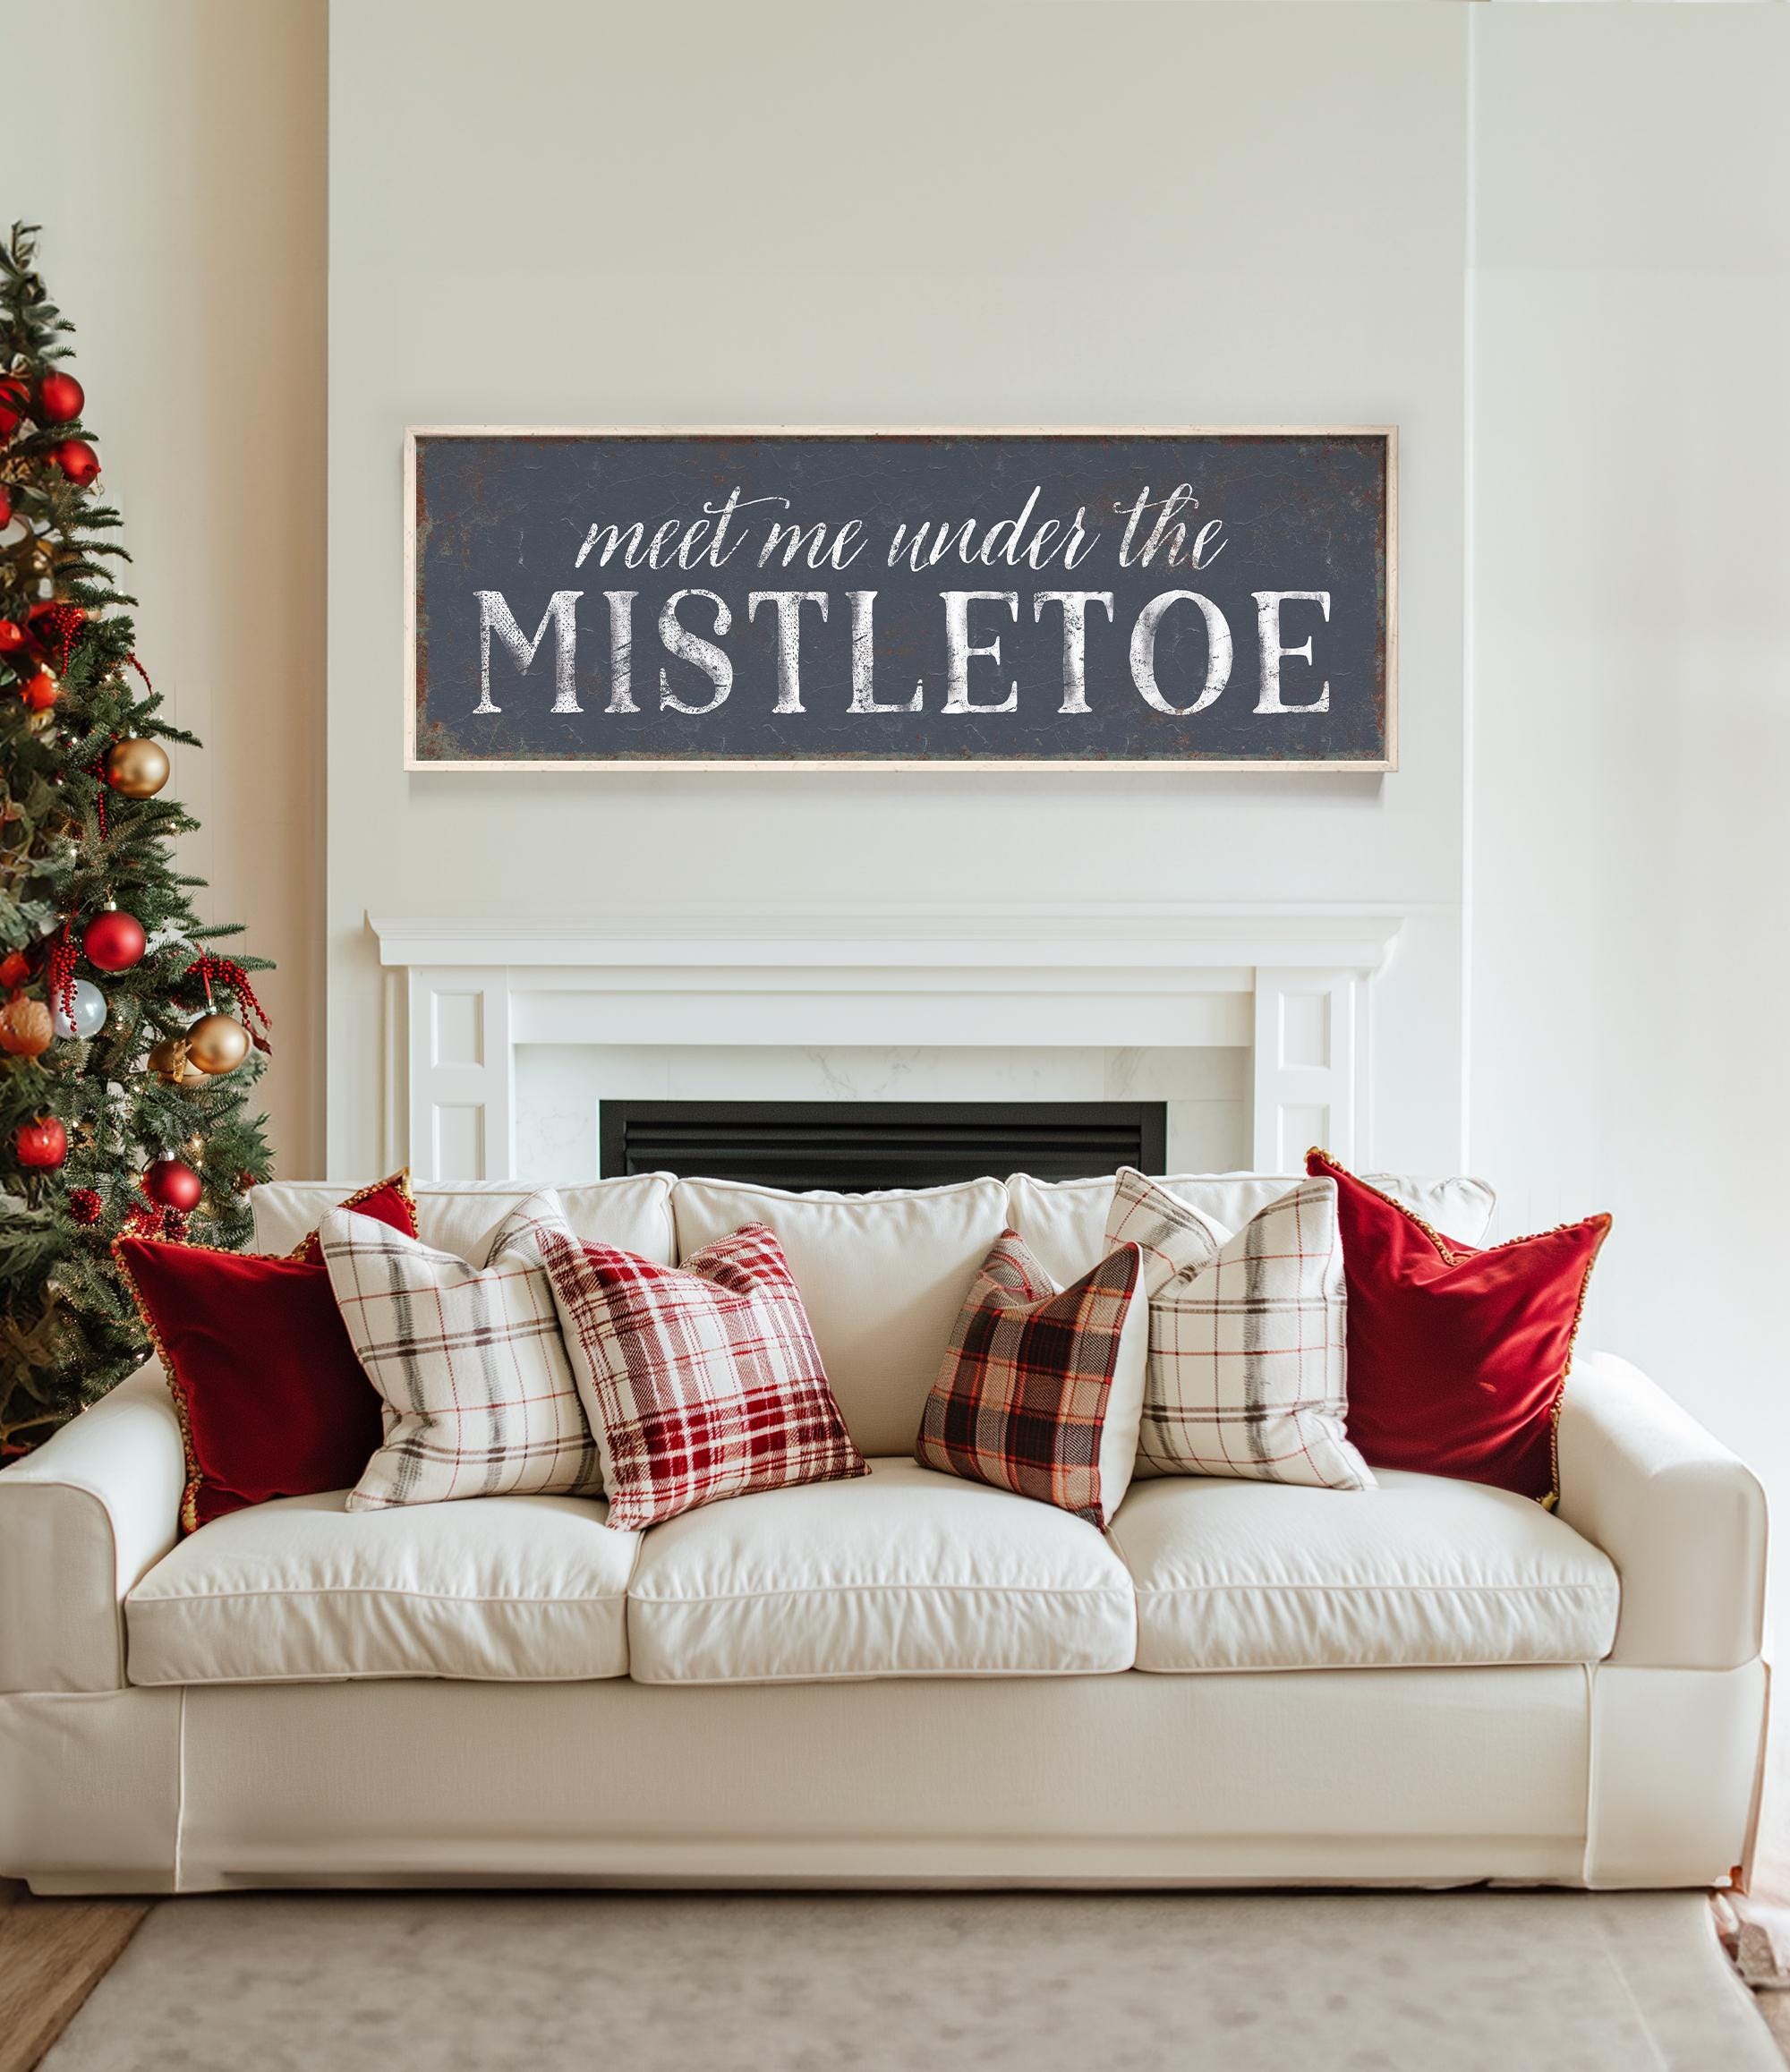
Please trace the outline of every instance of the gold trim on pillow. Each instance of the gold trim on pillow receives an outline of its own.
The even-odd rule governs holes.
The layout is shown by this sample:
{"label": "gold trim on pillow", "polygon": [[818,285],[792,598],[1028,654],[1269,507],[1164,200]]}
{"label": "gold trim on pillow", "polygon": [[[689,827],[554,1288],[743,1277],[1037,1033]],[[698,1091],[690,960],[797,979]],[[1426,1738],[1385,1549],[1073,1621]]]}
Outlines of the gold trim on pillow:
{"label": "gold trim on pillow", "polygon": [[[387,1188],[396,1191],[410,1211],[412,1225],[411,1236],[416,1234],[416,1203],[410,1181],[410,1172],[407,1166],[387,1178],[365,1186],[335,1205],[335,1208],[354,1209]],[[306,1249],[318,1236],[320,1225],[312,1227],[291,1251],[279,1257],[294,1261],[303,1261]]]}

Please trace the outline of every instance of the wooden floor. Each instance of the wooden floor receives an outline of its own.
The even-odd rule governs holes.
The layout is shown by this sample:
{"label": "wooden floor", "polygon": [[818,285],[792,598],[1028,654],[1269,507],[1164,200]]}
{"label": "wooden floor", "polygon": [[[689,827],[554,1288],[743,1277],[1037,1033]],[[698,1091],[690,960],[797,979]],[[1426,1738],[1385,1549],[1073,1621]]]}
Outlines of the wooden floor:
{"label": "wooden floor", "polygon": [[0,1880],[0,2072],[31,2072],[129,1940],[149,1910],[148,1903],[134,1901],[36,1898],[21,1885]]}

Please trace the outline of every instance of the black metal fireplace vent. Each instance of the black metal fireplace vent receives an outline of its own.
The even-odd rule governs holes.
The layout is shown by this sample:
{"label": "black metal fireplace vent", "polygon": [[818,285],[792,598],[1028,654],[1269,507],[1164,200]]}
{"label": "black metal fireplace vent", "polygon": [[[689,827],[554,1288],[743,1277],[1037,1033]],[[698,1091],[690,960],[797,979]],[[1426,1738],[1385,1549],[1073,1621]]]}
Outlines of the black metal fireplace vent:
{"label": "black metal fireplace vent", "polygon": [[1020,1172],[1048,1180],[1108,1174],[1122,1164],[1157,1172],[1164,1167],[1166,1114],[1163,1102],[736,1102],[628,1100],[602,1102],[600,1113],[600,1159],[602,1176],[660,1171],[799,1189],[853,1191],[933,1185]]}

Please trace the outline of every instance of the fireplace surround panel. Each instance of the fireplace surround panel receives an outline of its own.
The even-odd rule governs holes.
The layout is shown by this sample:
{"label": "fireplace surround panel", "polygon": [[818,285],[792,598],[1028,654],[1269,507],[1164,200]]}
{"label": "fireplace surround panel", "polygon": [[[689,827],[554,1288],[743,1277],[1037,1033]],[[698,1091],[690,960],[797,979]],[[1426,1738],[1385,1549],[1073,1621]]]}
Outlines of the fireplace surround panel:
{"label": "fireplace surround panel", "polygon": [[[1029,1045],[1070,1049],[1246,1047],[1250,1058],[1249,1162],[1257,1171],[1289,1172],[1316,1140],[1349,1164],[1372,1160],[1370,1002],[1404,918],[1388,908],[1211,906],[1141,900],[1063,908],[874,905],[703,915],[609,914],[595,921],[524,917],[370,919],[386,971],[384,1104],[388,1155],[424,1179],[495,1180],[517,1174],[516,1055],[526,1045],[723,1045],[815,1052],[851,1046],[967,1047],[1002,1054]],[[982,1172],[1038,1164],[991,1148]]]}

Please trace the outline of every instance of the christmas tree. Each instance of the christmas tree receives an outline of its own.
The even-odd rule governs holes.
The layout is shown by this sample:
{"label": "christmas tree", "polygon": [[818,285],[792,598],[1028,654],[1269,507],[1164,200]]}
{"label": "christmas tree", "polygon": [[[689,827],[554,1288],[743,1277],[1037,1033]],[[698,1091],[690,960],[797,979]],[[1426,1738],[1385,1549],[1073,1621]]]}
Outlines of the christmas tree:
{"label": "christmas tree", "polygon": [[242,930],[201,925],[191,896],[204,883],[174,868],[173,843],[198,823],[161,792],[172,768],[165,744],[196,749],[195,738],[168,724],[135,650],[130,598],[115,585],[120,516],[95,489],[100,465],[64,340],[72,328],[49,300],[35,265],[36,228],[16,224],[0,256],[0,1454],[24,1452],[147,1357],[145,1337],[109,1250],[120,1232],[236,1249],[248,1236],[247,1189],[269,1172],[262,1118],[245,1114],[245,1102],[266,1062],[265,1021],[248,974],[265,959],[223,958],[210,945]]}

